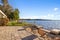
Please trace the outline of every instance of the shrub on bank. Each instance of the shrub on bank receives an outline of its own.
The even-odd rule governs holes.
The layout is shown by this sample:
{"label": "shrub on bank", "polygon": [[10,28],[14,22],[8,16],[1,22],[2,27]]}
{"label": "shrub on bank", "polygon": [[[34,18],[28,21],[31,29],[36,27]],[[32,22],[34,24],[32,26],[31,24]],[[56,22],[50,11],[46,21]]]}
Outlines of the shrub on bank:
{"label": "shrub on bank", "polygon": [[0,26],[5,26],[9,21],[9,19],[7,18],[0,18]]}

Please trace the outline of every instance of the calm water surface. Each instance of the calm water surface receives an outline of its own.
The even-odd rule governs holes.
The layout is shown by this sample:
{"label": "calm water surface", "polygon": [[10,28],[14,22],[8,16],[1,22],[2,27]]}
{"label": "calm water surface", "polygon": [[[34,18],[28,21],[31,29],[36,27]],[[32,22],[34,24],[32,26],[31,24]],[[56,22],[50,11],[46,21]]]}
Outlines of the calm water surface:
{"label": "calm water surface", "polygon": [[26,22],[34,24],[43,26],[45,29],[60,29],[60,21],[54,20],[56,21],[51,20],[53,21],[48,21],[44,20],[46,21],[42,20],[44,21],[40,20],[23,20]]}

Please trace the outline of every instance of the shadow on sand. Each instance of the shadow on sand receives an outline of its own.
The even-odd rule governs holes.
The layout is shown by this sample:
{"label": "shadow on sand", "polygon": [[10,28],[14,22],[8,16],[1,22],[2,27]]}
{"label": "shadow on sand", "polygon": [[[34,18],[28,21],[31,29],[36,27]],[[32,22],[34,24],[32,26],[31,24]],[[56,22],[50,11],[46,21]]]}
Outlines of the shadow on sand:
{"label": "shadow on sand", "polygon": [[36,38],[37,38],[37,36],[32,34],[33,35],[28,36],[24,38],[21,39],[23,40],[32,40]]}

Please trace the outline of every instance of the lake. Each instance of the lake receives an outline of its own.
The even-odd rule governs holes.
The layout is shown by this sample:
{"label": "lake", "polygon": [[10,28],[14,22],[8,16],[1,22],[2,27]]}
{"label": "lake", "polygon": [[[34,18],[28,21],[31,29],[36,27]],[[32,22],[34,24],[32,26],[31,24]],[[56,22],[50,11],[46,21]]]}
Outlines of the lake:
{"label": "lake", "polygon": [[39,25],[43,26],[43,28],[51,30],[49,29],[60,29],[60,20],[28,20],[26,19],[22,21],[30,23],[33,24],[35,24],[41,26]]}

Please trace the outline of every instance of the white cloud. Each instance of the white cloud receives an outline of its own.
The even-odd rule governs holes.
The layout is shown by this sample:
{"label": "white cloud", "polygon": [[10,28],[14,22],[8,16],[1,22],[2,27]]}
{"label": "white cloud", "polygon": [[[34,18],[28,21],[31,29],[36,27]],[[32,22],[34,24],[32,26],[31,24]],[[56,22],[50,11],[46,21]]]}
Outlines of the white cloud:
{"label": "white cloud", "polygon": [[44,15],[40,16],[40,19],[53,19],[54,17],[54,15],[52,14],[46,14],[48,15]]}
{"label": "white cloud", "polygon": [[52,14],[47,14],[47,15],[35,16],[25,17],[21,17],[24,19],[53,19],[54,15]]}
{"label": "white cloud", "polygon": [[54,8],[54,11],[56,11],[60,8]]}
{"label": "white cloud", "polygon": [[32,16],[31,19],[38,19],[40,17],[36,16]]}
{"label": "white cloud", "polygon": [[28,17],[21,17],[24,19],[39,19],[39,17],[37,16],[32,16]]}
{"label": "white cloud", "polygon": [[47,15],[35,16],[23,17],[21,18],[26,19],[50,19],[55,20],[60,20],[60,19],[59,19],[60,15],[48,14]]}

